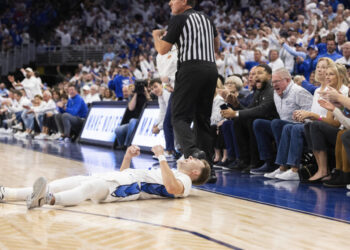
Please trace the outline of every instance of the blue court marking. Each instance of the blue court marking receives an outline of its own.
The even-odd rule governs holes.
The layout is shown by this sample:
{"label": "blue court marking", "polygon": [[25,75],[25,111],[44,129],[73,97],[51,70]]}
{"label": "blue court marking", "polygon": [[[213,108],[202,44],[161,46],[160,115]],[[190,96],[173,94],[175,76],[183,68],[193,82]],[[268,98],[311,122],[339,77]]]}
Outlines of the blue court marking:
{"label": "blue court marking", "polygon": [[[163,225],[144,221],[133,219],[125,218],[117,216],[110,216],[101,214],[86,212],[71,210],[67,209],[50,207],[51,208],[45,207],[41,207],[41,209],[51,210],[55,210],[74,213],[79,214],[95,216],[121,220],[128,221],[151,226],[165,228],[173,230],[191,234],[193,235],[212,242],[216,243],[220,245],[231,249],[239,250],[243,249],[234,246],[228,243],[215,239],[211,237],[198,232],[185,229],[181,228]],[[9,202],[2,202],[0,203],[5,204],[19,206],[25,206],[27,205],[13,203]]]}
{"label": "blue court marking", "polygon": [[208,188],[200,187],[192,187],[192,188],[220,195],[233,198],[247,201],[264,205],[266,205],[278,208],[287,210],[304,214],[331,220],[334,221],[347,224],[350,224],[350,222],[345,220],[339,219],[332,217],[327,216],[301,210],[285,207],[269,203],[261,201],[259,201],[247,198],[237,196],[223,193],[213,191],[206,189]]}

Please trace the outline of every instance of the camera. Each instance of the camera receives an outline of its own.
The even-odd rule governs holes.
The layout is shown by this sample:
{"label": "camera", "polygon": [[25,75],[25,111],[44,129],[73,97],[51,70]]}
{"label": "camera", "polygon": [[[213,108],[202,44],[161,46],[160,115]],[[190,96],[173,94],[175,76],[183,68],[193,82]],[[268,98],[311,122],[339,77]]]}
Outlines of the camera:
{"label": "camera", "polygon": [[147,87],[147,82],[143,80],[136,80],[134,84],[135,86],[134,93],[139,94],[144,94],[145,90],[146,89],[144,89],[146,85]]}

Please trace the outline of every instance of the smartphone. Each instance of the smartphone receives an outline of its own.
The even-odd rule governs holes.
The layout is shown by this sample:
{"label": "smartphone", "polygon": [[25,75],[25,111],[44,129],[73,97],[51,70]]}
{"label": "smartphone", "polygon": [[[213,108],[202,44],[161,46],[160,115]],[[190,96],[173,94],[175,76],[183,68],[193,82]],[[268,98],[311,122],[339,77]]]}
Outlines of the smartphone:
{"label": "smartphone", "polygon": [[223,110],[229,109],[228,108],[227,104],[222,104],[221,106],[220,104],[220,109]]}

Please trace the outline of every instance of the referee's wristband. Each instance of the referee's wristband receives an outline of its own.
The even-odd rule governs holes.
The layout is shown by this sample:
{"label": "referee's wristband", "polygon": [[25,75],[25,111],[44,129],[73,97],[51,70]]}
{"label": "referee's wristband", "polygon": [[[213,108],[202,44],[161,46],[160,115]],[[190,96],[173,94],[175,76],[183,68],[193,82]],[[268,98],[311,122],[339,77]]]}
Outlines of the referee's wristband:
{"label": "referee's wristband", "polygon": [[161,162],[162,161],[166,161],[167,163],[166,157],[163,155],[159,155],[158,157],[158,161]]}

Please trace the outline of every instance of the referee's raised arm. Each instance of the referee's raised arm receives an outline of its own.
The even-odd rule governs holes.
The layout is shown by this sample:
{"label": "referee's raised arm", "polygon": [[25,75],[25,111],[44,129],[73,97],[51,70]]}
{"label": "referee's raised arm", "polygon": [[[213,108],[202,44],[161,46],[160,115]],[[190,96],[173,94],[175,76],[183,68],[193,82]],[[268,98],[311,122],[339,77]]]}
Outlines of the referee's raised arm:
{"label": "referee's raised arm", "polygon": [[153,36],[155,48],[158,53],[162,55],[163,55],[170,51],[172,44],[161,39],[165,32],[165,30],[157,29],[158,30],[153,30],[152,34]]}

